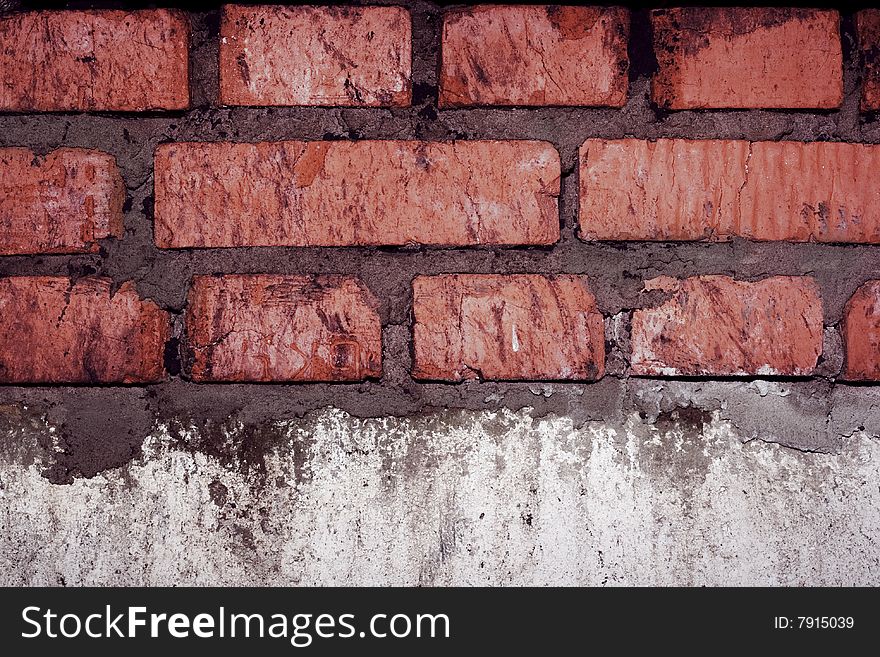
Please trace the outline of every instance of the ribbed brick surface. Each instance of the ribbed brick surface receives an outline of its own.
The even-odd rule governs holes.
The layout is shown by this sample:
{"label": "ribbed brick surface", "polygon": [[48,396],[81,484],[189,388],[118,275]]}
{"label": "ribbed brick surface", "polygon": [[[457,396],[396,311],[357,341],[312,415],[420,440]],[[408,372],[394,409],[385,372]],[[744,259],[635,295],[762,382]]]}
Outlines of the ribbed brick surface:
{"label": "ribbed brick surface", "polygon": [[737,236],[755,240],[810,241],[852,243],[880,243],[880,146],[842,143],[760,142],[714,140],[588,140],[580,149],[580,232],[585,240],[722,240]]}
{"label": "ribbed brick surface", "polygon": [[179,110],[189,107],[188,68],[189,22],[184,13],[176,10],[157,9],[133,11],[102,10],[86,11],[50,11],[15,13],[0,18],[0,111],[114,111]]}
{"label": "ribbed brick surface", "polygon": [[726,276],[703,276],[679,280],[663,276],[647,282],[644,289],[665,292],[670,298],[654,307],[638,310],[633,313],[631,371],[637,375],[680,376],[807,376],[814,372],[823,344],[823,309],[817,286],[812,278],[778,276],[755,282],[738,281]]}
{"label": "ribbed brick surface", "polygon": [[558,239],[559,156],[548,143],[524,141],[423,142],[401,141],[281,142],[249,144],[215,143],[180,143],[160,145],[155,156],[155,242],[162,248],[256,246],[346,246],[418,244],[463,246],[485,244],[551,244]]}
{"label": "ribbed brick surface", "polygon": [[73,283],[67,277],[24,276],[0,278],[0,383],[64,383],[121,384],[157,382],[164,377],[164,348],[170,336],[169,315],[150,301],[141,299],[131,283],[126,283],[113,292],[111,279],[96,277],[82,278]]}
{"label": "ribbed brick surface", "polygon": [[381,375],[381,328],[373,296],[356,278],[335,276],[223,275],[195,277],[190,291],[185,319],[192,380],[198,381],[354,381]]}
{"label": "ribbed brick surface", "polygon": [[53,151],[44,157],[37,157],[32,151],[22,148],[0,148],[0,255],[89,252],[98,250],[97,240],[111,236],[120,237],[123,229],[123,206],[126,191],[112,155],[95,151],[65,148]]}
{"label": "ribbed brick surface", "polygon": [[603,321],[584,276],[500,275],[460,275],[418,276],[413,283],[414,344],[415,356],[413,375],[417,379],[456,381],[475,378],[505,380],[599,379],[604,373],[604,336]]}
{"label": "ribbed brick surface", "polygon": [[652,82],[652,98],[659,106],[671,109],[730,108],[837,108],[843,101],[842,52],[839,31],[839,16],[836,11],[792,8],[774,8],[688,7],[656,10],[652,14],[654,48],[659,68]]}
{"label": "ribbed brick surface", "polygon": [[223,10],[220,46],[220,102],[227,105],[406,106],[411,97],[411,25],[408,11],[399,7],[318,7],[248,6],[226,5]]}

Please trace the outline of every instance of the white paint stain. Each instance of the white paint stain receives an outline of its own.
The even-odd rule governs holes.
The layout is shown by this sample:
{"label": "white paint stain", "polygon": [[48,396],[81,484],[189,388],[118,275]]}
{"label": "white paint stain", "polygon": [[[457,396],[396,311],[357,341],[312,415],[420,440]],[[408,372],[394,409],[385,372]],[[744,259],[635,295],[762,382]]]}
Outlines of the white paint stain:
{"label": "white paint stain", "polygon": [[512,349],[514,352],[518,352],[520,348],[520,344],[519,342],[515,324],[512,325],[511,339],[512,345]]}

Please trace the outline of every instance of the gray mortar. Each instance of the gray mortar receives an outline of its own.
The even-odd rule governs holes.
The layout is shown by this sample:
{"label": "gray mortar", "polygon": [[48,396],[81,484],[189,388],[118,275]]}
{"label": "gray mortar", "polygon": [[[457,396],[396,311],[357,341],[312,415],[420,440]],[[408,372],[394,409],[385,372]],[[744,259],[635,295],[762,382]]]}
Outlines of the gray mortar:
{"label": "gray mortar", "polygon": [[[207,427],[234,418],[253,428],[252,453],[271,448],[272,439],[260,428],[271,421],[296,417],[332,404],[356,416],[412,416],[446,408],[471,410],[532,407],[535,415],[559,414],[581,423],[594,420],[618,422],[634,409],[654,421],[682,422],[681,408],[693,422],[704,412],[718,410],[749,437],[810,451],[835,451],[840,439],[865,426],[871,436],[880,433],[878,388],[835,383],[840,367],[840,340],[836,330],[845,302],[863,281],[880,277],[880,247],[865,245],[760,243],[736,240],[726,243],[584,243],[577,238],[577,151],[586,138],[713,138],[880,143],[880,117],[858,113],[859,77],[851,14],[843,17],[845,103],[840,110],[827,112],[747,111],[660,112],[648,99],[652,64],[647,11],[633,11],[629,103],[622,109],[557,108],[437,109],[437,76],[441,7],[430,2],[368,3],[403,4],[413,11],[413,107],[386,109],[280,108],[217,108],[218,9],[192,14],[191,87],[194,108],[184,113],[0,115],[0,146],[26,146],[42,154],[62,145],[103,150],[115,155],[127,187],[124,240],[107,239],[97,254],[0,258],[0,275],[104,275],[120,284],[131,279],[140,293],[176,315],[177,333],[192,275],[239,272],[358,274],[380,301],[385,373],[381,381],[358,384],[196,385],[176,373],[165,383],[140,388],[0,387],[0,404],[18,404],[60,428],[62,437],[52,465],[44,470],[52,482],[64,483],[122,465],[139,454],[142,439],[156,422],[182,420]],[[153,150],[166,141],[252,141],[284,139],[536,139],[551,142],[561,154],[562,172],[560,203],[561,241],[550,248],[242,248],[169,251],[156,249],[152,236]],[[416,275],[448,272],[525,272],[586,274],[608,325],[609,375],[597,382],[419,384],[410,378],[411,281]],[[642,293],[643,281],[662,274],[679,277],[722,273],[749,281],[773,275],[810,275],[816,278],[824,300],[827,350],[816,379],[778,382],[627,379],[626,370],[629,311],[656,302],[656,296]],[[170,371],[180,370],[176,341],[168,348]],[[786,395],[767,392],[766,386],[784,386]]]}

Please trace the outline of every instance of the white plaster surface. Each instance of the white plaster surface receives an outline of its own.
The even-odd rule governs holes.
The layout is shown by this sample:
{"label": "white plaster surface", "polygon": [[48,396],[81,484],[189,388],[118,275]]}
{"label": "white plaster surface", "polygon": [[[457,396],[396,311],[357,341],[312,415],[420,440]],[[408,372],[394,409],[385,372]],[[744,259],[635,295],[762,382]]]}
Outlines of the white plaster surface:
{"label": "white plaster surface", "polygon": [[[861,431],[843,439],[837,454],[802,452],[757,439],[744,443],[718,414],[701,429],[686,425],[652,426],[633,414],[621,425],[592,422],[577,428],[565,417],[533,418],[528,411],[454,412],[410,418],[358,419],[331,408],[275,426],[279,440],[265,458],[265,472],[188,450],[160,424],[144,441],[143,455],[125,466],[59,486],[42,477],[40,459],[26,458],[38,433],[51,427],[24,428],[7,437],[0,463],[0,585],[532,585],[878,585],[880,579],[880,442]],[[208,489],[215,490],[227,489],[219,507]],[[233,425],[226,436],[231,443],[241,438]]]}

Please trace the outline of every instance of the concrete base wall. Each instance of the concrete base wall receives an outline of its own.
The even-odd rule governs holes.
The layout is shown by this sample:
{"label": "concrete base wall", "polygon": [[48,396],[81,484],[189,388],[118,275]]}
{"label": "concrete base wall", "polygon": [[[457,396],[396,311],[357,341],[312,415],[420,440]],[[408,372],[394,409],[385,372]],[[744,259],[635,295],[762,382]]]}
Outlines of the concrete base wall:
{"label": "concrete base wall", "polygon": [[717,411],[696,418],[682,410],[653,423],[634,412],[613,422],[590,421],[579,426],[566,416],[533,417],[531,411],[453,411],[407,418],[360,419],[332,407],[264,427],[264,452],[248,452],[249,430],[234,421],[208,431],[179,423],[158,423],[144,440],[140,458],[64,486],[43,477],[57,443],[56,428],[20,407],[4,407],[7,424],[0,463],[0,583],[7,585],[547,585],[880,585],[880,442],[863,428],[841,437],[833,454],[805,451],[749,437]]}

